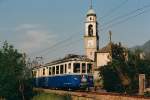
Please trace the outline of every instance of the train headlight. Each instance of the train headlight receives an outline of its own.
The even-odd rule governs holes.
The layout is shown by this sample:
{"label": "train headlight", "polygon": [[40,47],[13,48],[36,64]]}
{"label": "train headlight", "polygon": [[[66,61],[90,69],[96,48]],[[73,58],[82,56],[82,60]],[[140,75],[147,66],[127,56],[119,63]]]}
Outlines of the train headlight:
{"label": "train headlight", "polygon": [[79,80],[76,78],[74,78],[74,80]]}

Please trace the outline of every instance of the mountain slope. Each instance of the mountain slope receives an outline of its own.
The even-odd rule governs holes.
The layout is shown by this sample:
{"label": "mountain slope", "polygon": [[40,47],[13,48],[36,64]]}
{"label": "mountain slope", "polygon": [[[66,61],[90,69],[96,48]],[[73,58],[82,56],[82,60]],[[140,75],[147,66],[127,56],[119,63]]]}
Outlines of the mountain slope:
{"label": "mountain slope", "polygon": [[146,53],[150,53],[150,40],[148,41],[142,45],[140,46],[136,46],[131,48],[132,51],[136,50],[134,49],[139,49]]}

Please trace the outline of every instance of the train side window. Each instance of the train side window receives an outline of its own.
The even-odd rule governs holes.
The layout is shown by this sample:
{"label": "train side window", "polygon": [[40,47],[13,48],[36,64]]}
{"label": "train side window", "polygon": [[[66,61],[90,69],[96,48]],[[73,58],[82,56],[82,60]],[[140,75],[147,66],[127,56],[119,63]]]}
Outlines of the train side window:
{"label": "train side window", "polygon": [[71,63],[68,64],[68,69],[71,69]]}
{"label": "train side window", "polygon": [[60,74],[63,74],[64,66],[65,65],[60,65]]}
{"label": "train side window", "polygon": [[80,73],[80,63],[74,63],[73,66],[74,64],[73,68],[73,72],[76,73]]}
{"label": "train side window", "polygon": [[67,64],[65,64],[65,69],[64,73],[68,72],[67,71]]}
{"label": "train side window", "polygon": [[82,63],[82,73],[86,73],[86,64],[84,63]]}
{"label": "train side window", "polygon": [[91,73],[92,71],[92,64],[87,64],[87,73]]}
{"label": "train side window", "polygon": [[53,66],[52,69],[52,75],[55,75],[55,66]]}
{"label": "train side window", "polygon": [[45,68],[43,68],[43,75],[45,75]]}
{"label": "train side window", "polygon": [[59,66],[56,66],[56,74],[59,74]]}
{"label": "train side window", "polygon": [[49,75],[53,74],[51,72],[51,67],[49,67]]}

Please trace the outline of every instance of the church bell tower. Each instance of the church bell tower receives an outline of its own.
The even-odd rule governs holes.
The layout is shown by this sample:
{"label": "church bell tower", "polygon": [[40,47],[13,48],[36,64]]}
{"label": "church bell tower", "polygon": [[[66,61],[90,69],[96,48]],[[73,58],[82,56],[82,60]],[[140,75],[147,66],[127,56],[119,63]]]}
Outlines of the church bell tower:
{"label": "church bell tower", "polygon": [[98,26],[96,14],[93,8],[92,7],[92,2],[90,8],[88,11],[86,15],[85,28],[84,40],[85,50],[85,55],[89,58],[94,61],[95,59],[95,53],[99,48],[99,41],[98,30]]}

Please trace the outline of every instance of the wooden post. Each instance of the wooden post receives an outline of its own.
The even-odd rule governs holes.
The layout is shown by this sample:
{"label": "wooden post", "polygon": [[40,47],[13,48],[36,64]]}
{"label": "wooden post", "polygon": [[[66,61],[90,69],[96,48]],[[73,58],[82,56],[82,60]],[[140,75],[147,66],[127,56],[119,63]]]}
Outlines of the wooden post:
{"label": "wooden post", "polygon": [[139,74],[139,95],[144,95],[145,87],[145,74]]}

